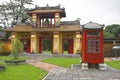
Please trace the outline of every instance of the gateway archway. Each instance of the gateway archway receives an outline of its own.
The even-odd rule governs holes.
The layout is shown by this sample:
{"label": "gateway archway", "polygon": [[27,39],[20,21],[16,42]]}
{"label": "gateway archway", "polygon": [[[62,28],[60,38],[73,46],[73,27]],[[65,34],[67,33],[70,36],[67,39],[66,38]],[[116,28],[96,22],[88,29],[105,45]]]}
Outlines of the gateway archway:
{"label": "gateway archway", "polygon": [[53,37],[52,33],[42,33],[40,37],[39,38],[39,44],[38,42],[39,46],[39,53],[53,53],[53,39],[52,35]]}

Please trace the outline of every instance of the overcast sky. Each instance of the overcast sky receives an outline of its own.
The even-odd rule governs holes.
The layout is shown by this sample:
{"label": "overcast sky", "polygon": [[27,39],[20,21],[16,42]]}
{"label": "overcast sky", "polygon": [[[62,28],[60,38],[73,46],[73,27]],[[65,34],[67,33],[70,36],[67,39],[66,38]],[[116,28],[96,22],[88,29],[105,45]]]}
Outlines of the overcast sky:
{"label": "overcast sky", "polygon": [[[46,6],[46,4],[49,4],[51,6],[55,6],[59,4],[61,4],[61,7],[64,7],[66,12],[66,18],[62,19],[63,20],[72,21],[78,19],[76,18],[80,18],[81,20],[81,24],[84,24],[91,21],[93,22],[97,22],[98,23],[107,25],[114,24],[120,24],[120,0],[33,0],[35,5],[42,6]],[[0,0],[0,4],[3,1],[5,0]]]}

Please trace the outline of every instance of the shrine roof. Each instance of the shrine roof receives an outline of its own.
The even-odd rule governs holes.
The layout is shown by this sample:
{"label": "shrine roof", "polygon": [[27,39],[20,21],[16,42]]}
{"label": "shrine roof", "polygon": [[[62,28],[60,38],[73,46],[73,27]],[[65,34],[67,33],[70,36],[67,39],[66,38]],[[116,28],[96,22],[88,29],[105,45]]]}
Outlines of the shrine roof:
{"label": "shrine roof", "polygon": [[90,22],[88,23],[87,23],[81,27],[85,28],[83,29],[101,29],[105,26],[94,22]]}

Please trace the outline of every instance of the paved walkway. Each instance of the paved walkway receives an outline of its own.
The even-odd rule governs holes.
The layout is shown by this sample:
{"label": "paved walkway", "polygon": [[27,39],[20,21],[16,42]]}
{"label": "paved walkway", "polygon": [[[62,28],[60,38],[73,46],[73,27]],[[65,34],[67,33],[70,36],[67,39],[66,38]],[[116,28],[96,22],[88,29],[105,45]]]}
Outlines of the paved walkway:
{"label": "paved walkway", "polygon": [[46,63],[42,62],[37,62],[33,63],[27,63],[33,65],[40,68],[45,70],[49,72],[53,69],[63,69],[63,68],[56,65]]}
{"label": "paved walkway", "polygon": [[54,69],[51,71],[50,72],[43,80],[120,80],[120,72],[109,69],[105,71],[101,71],[96,69],[85,70],[87,71],[79,69],[69,69],[63,68],[65,69]]}
{"label": "paved walkway", "polygon": [[61,67],[54,65],[46,63],[40,62],[35,62],[31,63],[28,64],[30,64],[43,69],[49,72],[44,79],[41,80],[120,80],[120,71],[118,71],[114,69],[107,67],[109,68],[105,71],[103,71],[96,69],[83,70],[77,67],[77,68],[70,69]]}
{"label": "paved walkway", "polygon": [[[42,60],[47,58],[43,58],[35,57],[29,59],[28,58],[27,63],[43,69],[49,72],[44,79],[41,80],[120,80],[120,71],[118,71],[109,67],[108,68],[106,71],[102,71],[97,69],[81,70],[80,68],[74,68],[70,69],[61,67],[54,65],[42,62],[39,62]],[[106,58],[106,60],[110,60],[112,59]]]}

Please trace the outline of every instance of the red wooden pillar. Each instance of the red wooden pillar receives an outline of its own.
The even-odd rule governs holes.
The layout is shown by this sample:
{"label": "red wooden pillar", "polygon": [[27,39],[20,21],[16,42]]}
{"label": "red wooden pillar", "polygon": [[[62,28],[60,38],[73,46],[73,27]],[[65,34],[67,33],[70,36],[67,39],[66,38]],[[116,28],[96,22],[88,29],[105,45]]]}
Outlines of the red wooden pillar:
{"label": "red wooden pillar", "polygon": [[42,53],[42,39],[43,38],[39,37],[39,53]]}
{"label": "red wooden pillar", "polygon": [[73,54],[73,39],[68,39],[68,54]]}
{"label": "red wooden pillar", "polygon": [[29,39],[27,39],[27,45],[26,43],[27,47],[27,48],[26,52],[29,53],[30,53],[30,47],[31,43],[30,45],[31,40]]}

